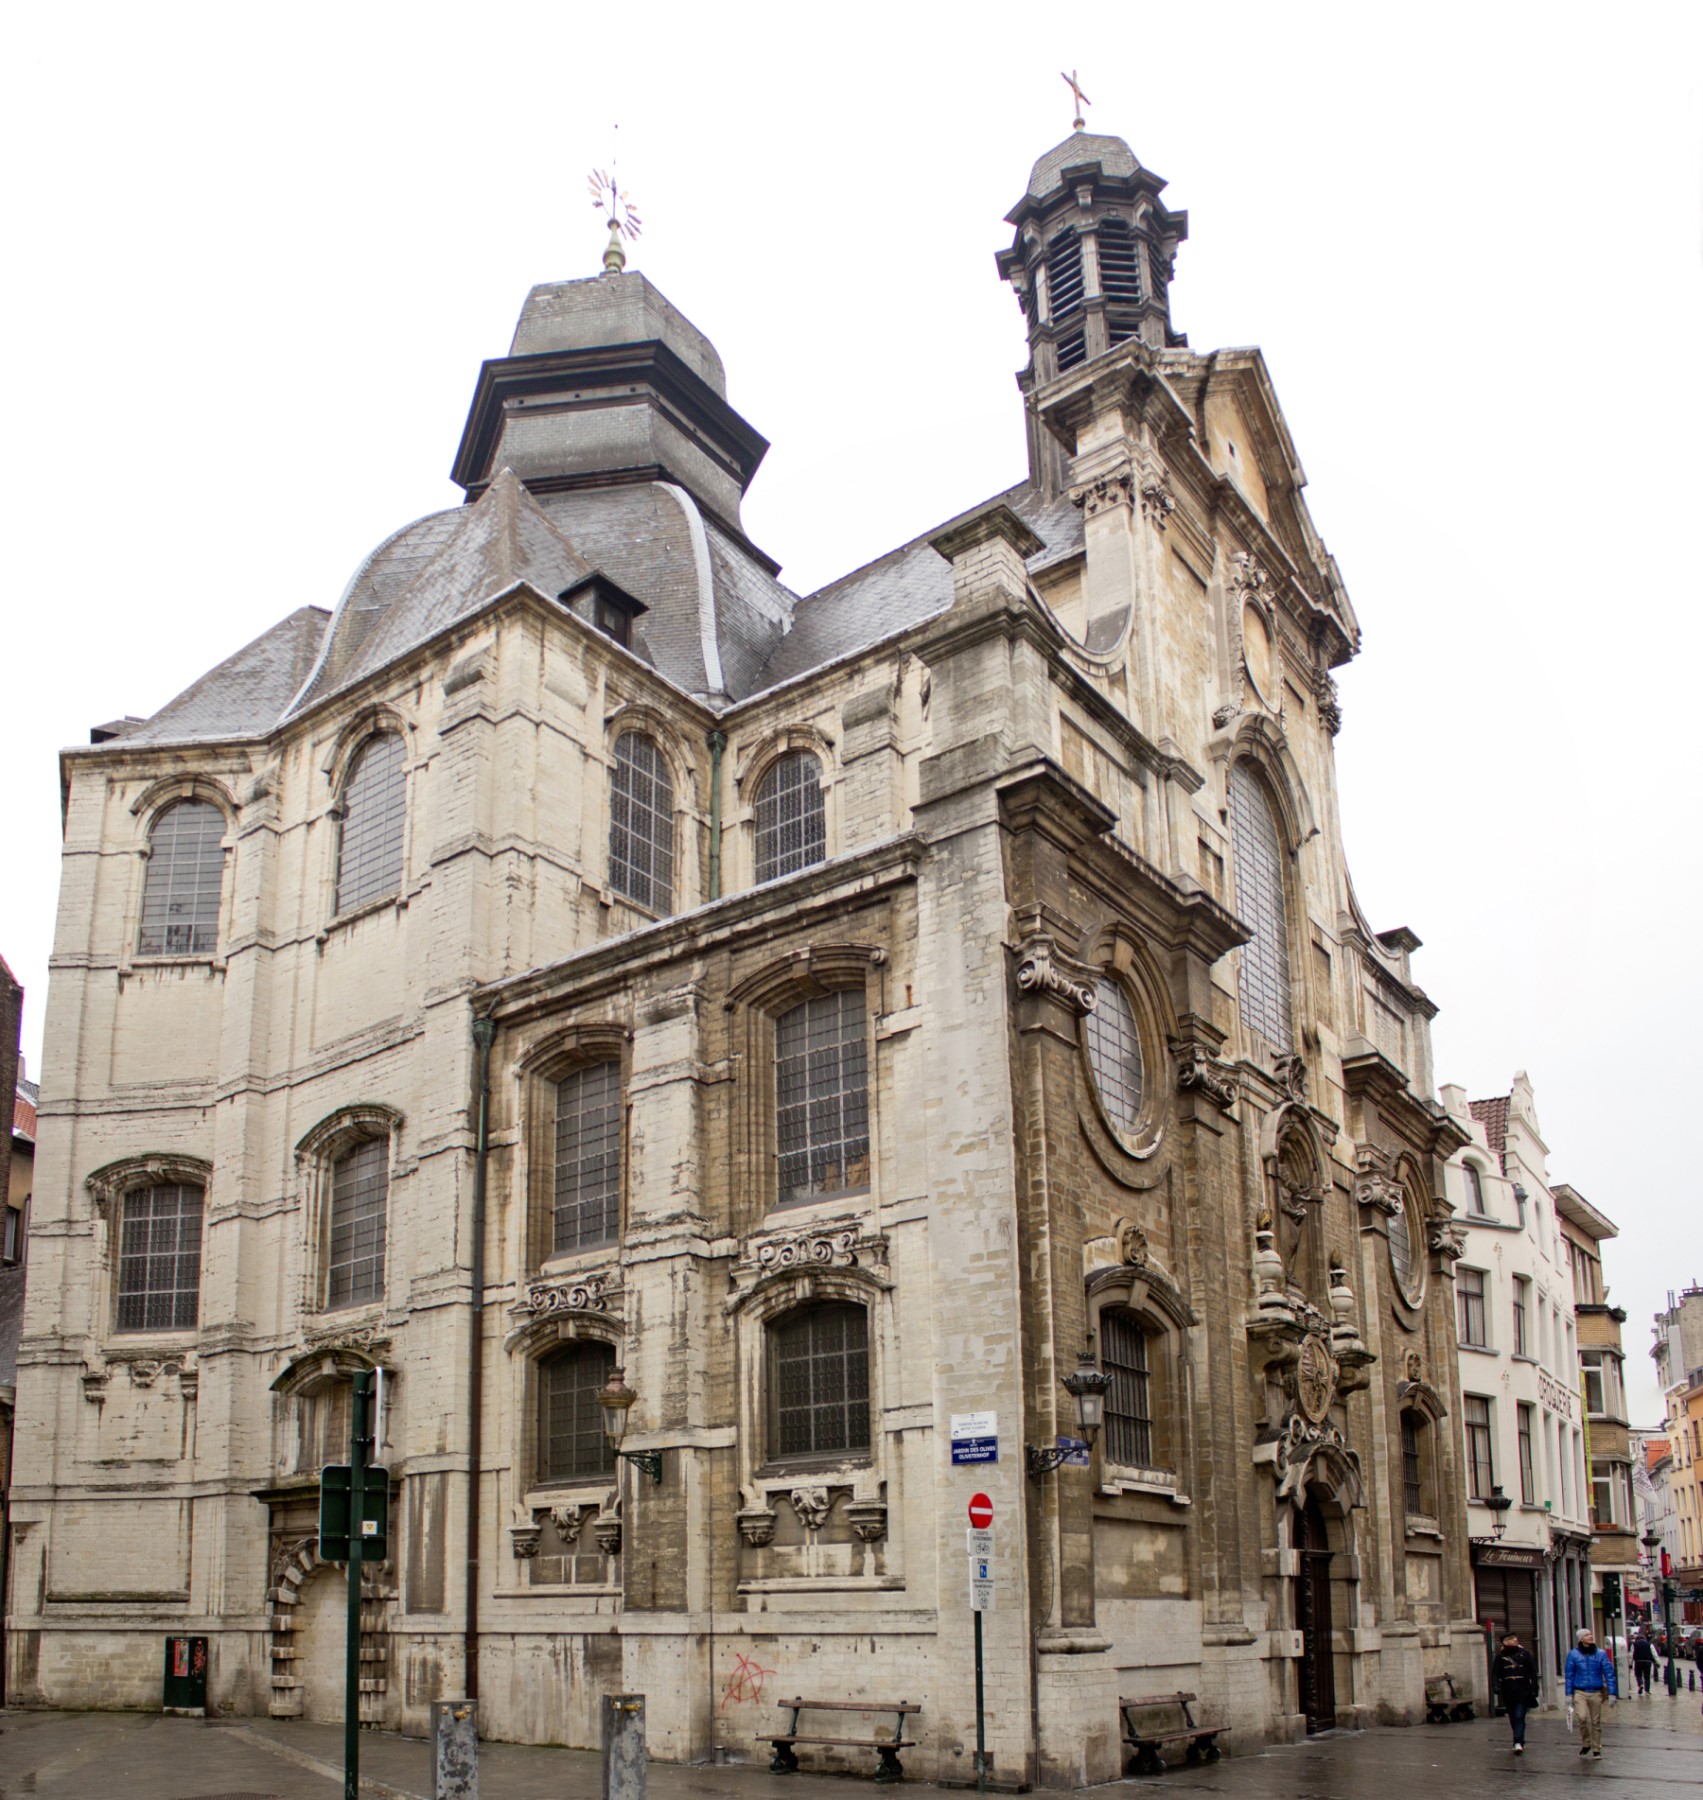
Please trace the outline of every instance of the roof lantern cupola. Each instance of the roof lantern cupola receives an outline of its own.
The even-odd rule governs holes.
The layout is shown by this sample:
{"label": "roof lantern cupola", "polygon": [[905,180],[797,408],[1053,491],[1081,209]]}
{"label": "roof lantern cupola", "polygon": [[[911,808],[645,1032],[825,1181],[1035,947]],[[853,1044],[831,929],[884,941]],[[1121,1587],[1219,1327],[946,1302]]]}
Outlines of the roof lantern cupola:
{"label": "roof lantern cupola", "polygon": [[[1186,337],[1172,330],[1168,295],[1176,248],[1187,237],[1187,215],[1162,204],[1165,181],[1141,165],[1124,139],[1085,130],[1079,105],[1075,131],[1035,162],[1023,197],[1005,218],[1016,229],[1011,247],[998,254],[998,270],[1015,291],[1026,320],[1031,362],[1018,378],[1025,395],[1133,340],[1154,351],[1186,345]],[[1044,446],[1036,441],[1031,451],[1045,462]]]}

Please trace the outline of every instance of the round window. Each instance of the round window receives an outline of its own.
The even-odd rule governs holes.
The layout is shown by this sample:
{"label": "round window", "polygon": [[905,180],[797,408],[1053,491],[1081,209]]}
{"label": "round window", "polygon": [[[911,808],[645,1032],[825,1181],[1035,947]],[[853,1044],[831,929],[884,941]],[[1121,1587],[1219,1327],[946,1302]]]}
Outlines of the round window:
{"label": "round window", "polygon": [[1085,1019],[1085,1038],[1088,1058],[1098,1096],[1108,1121],[1121,1136],[1133,1139],[1141,1121],[1144,1097],[1144,1069],[1137,1023],[1127,994],[1118,982],[1102,976],[1096,983],[1096,1007]]}
{"label": "round window", "polygon": [[1389,1251],[1392,1270],[1398,1290],[1411,1304],[1417,1301],[1422,1281],[1423,1267],[1410,1199],[1403,1193],[1396,1211],[1390,1218],[1388,1228]]}

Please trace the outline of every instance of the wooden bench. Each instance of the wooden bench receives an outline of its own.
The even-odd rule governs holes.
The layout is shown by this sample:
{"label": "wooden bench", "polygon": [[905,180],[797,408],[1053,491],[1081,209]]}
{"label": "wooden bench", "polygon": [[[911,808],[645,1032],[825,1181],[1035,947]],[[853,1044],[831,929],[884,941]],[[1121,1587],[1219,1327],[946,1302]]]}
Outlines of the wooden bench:
{"label": "wooden bench", "polygon": [[[1192,1693],[1176,1693],[1120,1699],[1119,1706],[1124,1726],[1124,1741],[1136,1751],[1134,1774],[1155,1774],[1164,1772],[1162,1748],[1169,1743],[1187,1742],[1187,1761],[1216,1760],[1222,1755],[1216,1740],[1222,1735],[1228,1735],[1228,1727],[1199,1725],[1193,1719],[1191,1707],[1197,1696]],[[1137,1723],[1136,1714],[1167,1713],[1170,1717],[1157,1721],[1155,1727],[1143,1730]]]}
{"label": "wooden bench", "polygon": [[1455,1685],[1451,1676],[1446,1674],[1427,1678],[1425,1684],[1427,1722],[1439,1723],[1471,1721],[1475,1715],[1473,1702],[1469,1696],[1462,1695]]}
{"label": "wooden bench", "polygon": [[[920,1713],[921,1707],[907,1702],[855,1702],[796,1698],[776,1703],[792,1714],[788,1730],[779,1734],[757,1733],[758,1741],[768,1741],[773,1747],[772,1774],[797,1773],[799,1766],[795,1753],[796,1745],[842,1746],[877,1750],[880,1760],[874,1779],[878,1782],[899,1782],[904,1778],[898,1752],[916,1742],[903,1736],[908,1715]],[[852,1713],[890,1713],[896,1719],[891,1737],[854,1737],[800,1734],[799,1715],[805,1711]]]}

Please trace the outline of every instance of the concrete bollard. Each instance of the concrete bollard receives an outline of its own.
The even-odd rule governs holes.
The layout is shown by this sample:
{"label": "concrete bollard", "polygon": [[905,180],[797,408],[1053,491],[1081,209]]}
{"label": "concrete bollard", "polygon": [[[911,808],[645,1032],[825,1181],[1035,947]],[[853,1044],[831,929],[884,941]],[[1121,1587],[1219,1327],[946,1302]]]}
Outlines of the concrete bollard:
{"label": "concrete bollard", "polygon": [[602,1721],[603,1743],[603,1800],[645,1800],[647,1784],[647,1761],[645,1727],[645,1697],[640,1694],[618,1694],[604,1696]]}
{"label": "concrete bollard", "polygon": [[432,1800],[478,1800],[477,1705],[471,1700],[433,1701],[431,1708],[433,1755]]}

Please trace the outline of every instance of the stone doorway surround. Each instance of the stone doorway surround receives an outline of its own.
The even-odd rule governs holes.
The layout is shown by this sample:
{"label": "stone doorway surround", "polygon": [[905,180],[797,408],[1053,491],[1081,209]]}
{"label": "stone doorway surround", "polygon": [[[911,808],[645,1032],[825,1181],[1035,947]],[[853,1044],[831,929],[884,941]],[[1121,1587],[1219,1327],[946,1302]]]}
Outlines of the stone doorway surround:
{"label": "stone doorway surround", "polygon": [[[300,1663],[306,1647],[302,1640],[303,1590],[308,1579],[324,1568],[332,1576],[345,1580],[344,1565],[328,1564],[319,1556],[316,1536],[308,1535],[286,1546],[277,1560],[269,1595],[268,1649],[271,1668],[269,1715],[275,1718],[304,1718],[307,1680]],[[360,1722],[371,1727],[384,1724],[389,1683],[389,1610],[396,1597],[385,1575],[387,1564],[373,1570],[362,1568]]]}

